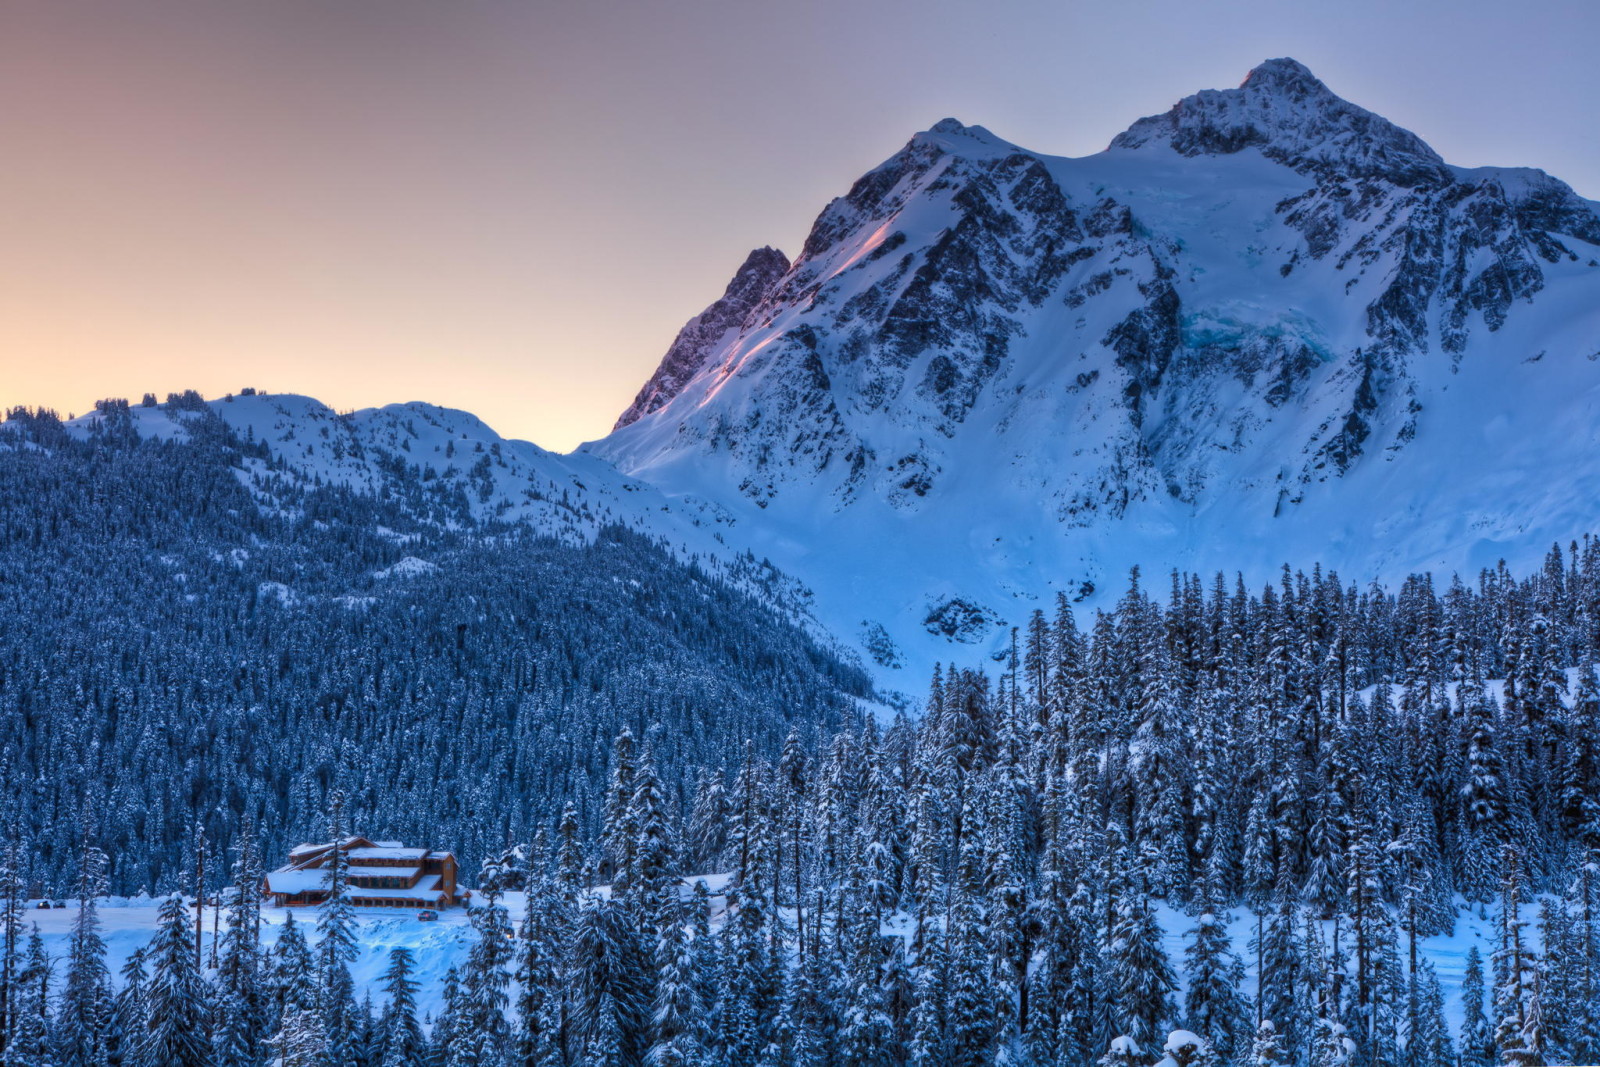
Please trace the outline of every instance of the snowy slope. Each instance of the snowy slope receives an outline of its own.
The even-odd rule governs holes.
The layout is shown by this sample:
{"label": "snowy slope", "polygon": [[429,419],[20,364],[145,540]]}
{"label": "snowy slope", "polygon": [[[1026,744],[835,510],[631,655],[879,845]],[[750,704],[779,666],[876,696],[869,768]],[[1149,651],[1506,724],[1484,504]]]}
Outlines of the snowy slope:
{"label": "snowy slope", "polygon": [[876,658],[889,685],[917,690],[931,661],[1000,650],[1007,630],[1058,590],[1092,600],[1120,586],[1127,566],[1244,569],[1258,579],[1282,562],[1331,564],[1349,580],[1394,579],[1419,568],[1472,572],[1503,557],[1522,565],[1597,525],[1600,479],[1600,214],[1560,182],[1536,170],[1450,168],[1416,136],[1336,96],[1292,59],[1259,66],[1239,89],[1203,92],[1134,125],[1106,151],[1080,160],[1038,155],[950,119],[933,126],[827,207],[794,261],[729,329],[725,296],[718,338],[675,347],[648,404],[630,409],[610,436],[583,448],[678,500],[716,500],[732,519],[730,536],[813,587],[818,618]]}
{"label": "snowy slope", "polygon": [[[590,454],[557,455],[528,442],[503,438],[470,413],[416,402],[340,414],[313,398],[289,394],[248,394],[204,402],[194,395],[175,405],[105,405],[67,423],[67,431],[82,437],[112,429],[125,417],[140,438],[179,439],[191,436],[203,411],[217,415],[252,452],[264,446],[266,458],[246,454],[235,471],[262,509],[299,519],[305,490],[331,485],[391,500],[419,522],[439,527],[487,529],[490,522],[521,523],[542,534],[574,543],[592,540],[603,526],[620,525],[638,531],[711,575],[764,600],[827,645],[850,654],[811,614],[811,593],[802,585],[725,537],[731,518],[713,502],[669,497],[648,484],[620,473],[608,461]],[[372,577],[396,585],[435,568],[431,560],[408,557]],[[295,589],[271,583],[260,591],[292,606],[301,602]],[[374,533],[402,544],[413,538],[381,526]],[[4,423],[0,423],[0,450],[5,447]]]}
{"label": "snowy slope", "polygon": [[[426,483],[434,493],[458,493],[474,520],[522,521],[554,536],[587,537],[606,522],[645,526],[645,516],[672,505],[646,485],[618,474],[614,467],[589,455],[558,456],[527,441],[505,440],[472,414],[423,403],[408,403],[341,414],[312,398],[287,394],[255,394],[210,401],[207,406],[245,441],[265,443],[274,463],[250,460],[240,477],[266,502],[274,496],[273,479],[281,478],[296,486],[323,484],[343,486],[364,493],[378,493],[411,476]],[[128,409],[140,437],[167,438],[185,436],[193,412],[169,405]],[[74,420],[68,428],[83,436],[106,417],[98,411]]]}

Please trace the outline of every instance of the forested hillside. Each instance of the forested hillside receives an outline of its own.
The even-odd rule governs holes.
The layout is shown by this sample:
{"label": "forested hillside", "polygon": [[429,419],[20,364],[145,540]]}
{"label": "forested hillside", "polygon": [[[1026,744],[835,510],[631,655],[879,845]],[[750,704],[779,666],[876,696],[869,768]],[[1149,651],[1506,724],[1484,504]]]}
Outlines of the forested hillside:
{"label": "forested hillside", "polygon": [[[1593,622],[1600,544],[1589,540],[1527,579],[1496,571],[1438,594],[1424,576],[1391,593],[1297,572],[1258,592],[1176,576],[1164,606],[1133,582],[1114,609],[1080,629],[1068,604],[1031,620],[997,681],[965,668],[937,674],[921,719],[853,720],[818,746],[795,733],[775,756],[751,742],[736,762],[710,755],[686,814],[653,747],[625,729],[608,749],[606,784],[588,783],[590,810],[603,813],[597,839],[575,805],[482,865],[469,942],[425,991],[416,982],[423,963],[403,944],[393,951],[378,1008],[359,999],[347,964],[357,958],[361,926],[335,887],[312,935],[275,915],[270,947],[259,940],[259,859],[247,829],[239,838],[228,929],[209,964],[182,902],[168,901],[147,955],[129,957],[119,993],[105,979],[92,908],[78,914],[64,988],[52,1013],[43,943],[23,938],[17,850],[0,867],[0,928],[13,931],[2,973],[23,975],[7,1051],[40,1056],[98,1032],[119,1067],[286,1064],[790,1067],[1150,1067],[1245,1067],[1480,1067],[1594,1062],[1600,1050],[1600,691]],[[338,840],[347,830],[337,790],[321,838]],[[100,858],[88,850],[79,894],[92,898]],[[1441,945],[1459,962],[1447,988],[1434,964]],[[1482,940],[1449,935],[1469,922]]]}
{"label": "forested hillside", "polygon": [[[248,816],[271,851],[319,832],[328,789],[347,790],[351,819],[367,832],[454,848],[467,864],[546,823],[571,799],[586,832],[598,831],[609,740],[627,726],[649,741],[674,804],[697,768],[748,741],[772,756],[792,727],[808,737],[850,715],[867,682],[753,597],[617,527],[586,544],[545,540],[519,525],[475,521],[461,496],[396,464],[394,490],[375,496],[273,477],[267,449],[237,437],[196,398],[171,398],[189,433],[169,440],[139,439],[115,402],[80,440],[49,413],[14,411],[0,429],[0,765],[12,800],[4,819],[25,858],[24,880],[41,891],[65,888],[85,834],[110,855],[109,886],[119,893],[174,888],[197,826],[214,842],[230,841]],[[248,462],[274,486],[269,500],[247,491],[241,468]]]}
{"label": "forested hillside", "polygon": [[[1116,604],[1079,620],[1065,597],[1020,625],[1006,657],[937,671],[920,716],[881,723],[858,710],[867,683],[749,596],[620,529],[575,545],[473,518],[454,494],[397,469],[398,493],[261,483],[273,460],[197,404],[184,436],[143,441],[112,406],[81,440],[47,414],[16,412],[0,432],[0,759],[16,793],[2,885],[7,981],[23,1009],[1,1028],[9,1049],[63,1052],[94,1026],[126,1064],[401,1064],[900,1066],[1152,1064],[1170,1029],[1194,1032],[1180,1064],[1437,1067],[1593,1061],[1600,1048],[1600,540],[1555,547],[1537,573],[1411,578],[1394,590],[1288,568],[1269,586],[1174,573],[1156,598],[1137,572]],[[478,946],[436,996],[442,1016],[419,1020],[406,958],[397,957],[382,1015],[358,1003],[346,966],[358,937],[344,903],[325,910],[311,944],[288,932],[257,945],[258,855],[349,829],[454,847],[479,872]],[[29,890],[183,887],[197,830],[241,863],[211,863],[205,886],[244,886],[209,979],[182,908],[169,904],[147,981],[134,960],[115,1002],[82,917],[59,996],[43,951],[26,945],[20,903]],[[1448,1003],[1428,952],[1469,914],[1492,917],[1499,933]],[[1191,918],[1182,960],[1165,950],[1157,910]],[[710,871],[726,894],[685,893],[680,877]],[[518,925],[493,900],[508,889],[526,895]]]}

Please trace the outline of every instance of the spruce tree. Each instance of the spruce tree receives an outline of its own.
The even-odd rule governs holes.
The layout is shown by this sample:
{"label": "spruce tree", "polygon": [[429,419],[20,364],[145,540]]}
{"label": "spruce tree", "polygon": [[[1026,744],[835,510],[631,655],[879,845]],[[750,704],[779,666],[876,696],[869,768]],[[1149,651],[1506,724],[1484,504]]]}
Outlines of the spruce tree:
{"label": "spruce tree", "polygon": [[390,964],[384,976],[384,991],[388,998],[379,1022],[379,1043],[381,1050],[381,1067],[420,1067],[426,1056],[426,1040],[417,1019],[416,998],[419,986],[413,978],[414,960],[410,949],[400,946],[390,952]]}
{"label": "spruce tree", "polygon": [[510,1038],[506,1016],[509,1000],[507,989],[510,977],[506,969],[514,950],[512,929],[504,908],[495,903],[472,911],[470,918],[476,937],[467,961],[462,986],[462,1028],[457,1034],[450,1059],[451,1067],[498,1067],[510,1050]]}
{"label": "spruce tree", "polygon": [[1113,1017],[1118,1031],[1131,1037],[1143,1048],[1159,1047],[1169,1022],[1175,1014],[1171,997],[1177,981],[1161,943],[1161,931],[1148,898],[1137,897],[1129,900],[1123,907],[1106,954],[1107,978],[1114,1006]]}
{"label": "spruce tree", "polygon": [[661,782],[656,773],[654,757],[647,746],[637,767],[627,822],[636,838],[627,855],[631,868],[620,881],[626,888],[644,926],[652,928],[672,919],[672,915],[656,915],[657,909],[664,907],[676,911],[675,881],[674,877],[676,846]]}
{"label": "spruce tree", "polygon": [[148,994],[148,1032],[147,1061],[154,1067],[208,1067],[210,1059],[210,1014],[205,983],[201,977],[195,956],[186,906],[181,896],[174,895],[164,900],[159,913],[159,930],[149,949],[154,968]]}
{"label": "spruce tree", "polygon": [[1309,1067],[1342,1067],[1350,1061],[1355,1043],[1347,1036],[1345,1026],[1334,1018],[1319,1017],[1312,1026]]}
{"label": "spruce tree", "polygon": [[1457,1061],[1445,1016],[1445,1001],[1443,991],[1431,962],[1425,960],[1420,963],[1421,974],[1417,983],[1420,991],[1414,1025],[1409,1028],[1406,1037],[1404,1063],[1411,1067],[1453,1067]]}
{"label": "spruce tree", "polygon": [[11,838],[0,857],[0,1052],[8,1047],[17,1027],[18,1017],[18,999],[23,992],[18,986],[18,978],[22,965],[21,953],[24,928],[23,914],[24,902],[21,874],[21,851],[16,839],[17,830],[13,825],[10,834]]}
{"label": "spruce tree", "polygon": [[839,1036],[840,1062],[847,1067],[882,1067],[888,1063],[892,1048],[892,1027],[885,998],[883,941],[880,931],[879,909],[863,877],[864,864],[853,864],[855,874],[848,913],[840,918],[847,926],[841,985],[842,1028]]}
{"label": "spruce tree", "polygon": [[323,1024],[323,1014],[320,1009],[295,1007],[286,1010],[281,1028],[275,1036],[273,1043],[278,1056],[278,1067],[337,1067],[328,1052],[329,1039]]}
{"label": "spruce tree", "polygon": [[624,1065],[636,1065],[648,1046],[648,1024],[652,992],[649,958],[640,945],[640,936],[627,909],[616,901],[598,900],[583,909],[579,917],[574,946],[574,994],[578,1037],[583,1048],[600,1047],[607,1057],[617,1056]]}
{"label": "spruce tree", "polygon": [[1291,898],[1284,896],[1257,938],[1256,952],[1259,963],[1257,990],[1257,1019],[1274,1023],[1275,1031],[1290,1049],[1298,1047],[1304,1039],[1309,1021],[1300,1010],[1305,974],[1297,909]]}
{"label": "spruce tree", "polygon": [[1545,959],[1544,999],[1546,1020],[1553,1050],[1562,1051],[1570,1062],[1582,1063],[1600,1059],[1600,852],[1588,850],[1560,900],[1542,902],[1540,927]]}
{"label": "spruce tree", "polygon": [[136,948],[127,958],[121,970],[122,988],[115,994],[110,1022],[107,1032],[107,1067],[146,1067],[148,1060],[145,1052],[149,1029],[148,1010],[147,973],[144,966],[145,948]]}
{"label": "spruce tree", "polygon": [[5,1051],[5,1057],[8,1067],[56,1067],[54,1044],[50,1030],[49,995],[51,968],[37,925],[29,938],[24,964],[16,979],[17,984],[13,1030]]}
{"label": "spruce tree", "polygon": [[327,894],[319,908],[317,928],[319,936],[316,952],[323,1018],[321,1028],[329,1043],[328,1053],[336,1062],[348,1058],[347,1046],[355,1040],[357,1024],[353,982],[347,965],[358,957],[357,919],[347,893],[347,869],[345,808],[346,798],[342,791],[334,790],[329,795],[327,825],[330,844],[325,865]]}
{"label": "spruce tree", "polygon": [[1463,724],[1467,781],[1462,791],[1462,858],[1458,883],[1469,900],[1487,902],[1493,894],[1493,877],[1506,831],[1506,767],[1500,744],[1498,708],[1480,684],[1462,684],[1459,697]]}
{"label": "spruce tree", "polygon": [[1460,991],[1463,1020],[1461,1034],[1461,1067],[1488,1067],[1495,1062],[1495,1036],[1485,1008],[1486,985],[1481,954],[1475,944],[1469,950]]}
{"label": "spruce tree", "polygon": [[1249,1067],[1285,1067],[1292,1062],[1285,1042],[1270,1019],[1263,1019],[1256,1029],[1247,1063]]}
{"label": "spruce tree", "polygon": [[514,955],[514,977],[516,996],[514,1005],[516,1061],[523,1065],[539,1065],[554,1054],[561,1037],[561,1016],[564,1009],[564,993],[561,975],[565,902],[558,895],[557,884],[541,866],[531,864],[527,873],[524,917],[518,925]]}
{"label": "spruce tree", "polygon": [[278,1024],[289,1011],[316,1007],[319,1002],[317,973],[314,960],[292,911],[287,911],[282,929],[271,954],[270,981],[271,1009],[269,1016],[271,1023]]}
{"label": "spruce tree", "polygon": [[264,975],[264,963],[258,940],[261,872],[253,838],[247,833],[241,836],[238,860],[234,867],[234,887],[230,900],[215,983],[218,1008],[216,1036],[215,1067],[262,1067],[268,1051],[270,999]]}
{"label": "spruce tree", "polygon": [[466,1008],[460,986],[457,969],[452,966],[446,972],[442,990],[442,1008],[432,1025],[426,1062],[427,1067],[449,1067],[453,1054],[464,1035]]}
{"label": "spruce tree", "polygon": [[915,996],[916,1000],[908,1058],[913,1067],[934,1067],[947,1061],[947,1028],[949,1019],[947,995],[949,964],[945,935],[936,929],[926,931],[919,967]]}
{"label": "spruce tree", "polygon": [[1499,1062],[1507,1067],[1543,1067],[1545,1056],[1542,1023],[1542,1010],[1537,963],[1524,935],[1527,922],[1521,916],[1521,856],[1509,845],[1505,851],[1505,873],[1502,880],[1497,945],[1494,957],[1495,981],[1494,1006],[1497,1022],[1494,1033],[1494,1042]]}
{"label": "spruce tree", "polygon": [[653,1036],[649,1061],[656,1067],[685,1067],[698,1062],[703,1054],[699,1033],[701,1025],[700,1000],[695,980],[693,951],[686,931],[682,923],[670,923],[662,928],[658,936],[655,954],[655,968],[658,976],[652,1016]]}
{"label": "spruce tree", "polygon": [[1187,1028],[1204,1038],[1222,1062],[1229,1063],[1246,1052],[1249,1041],[1249,1007],[1240,991],[1244,976],[1243,964],[1232,951],[1226,927],[1227,918],[1206,905],[1190,935],[1192,941],[1185,951],[1187,987],[1185,1010]]}
{"label": "spruce tree", "polygon": [[73,925],[65,987],[56,1022],[57,1061],[61,1067],[104,1067],[108,1059],[108,1035],[111,1023],[112,1001],[109,970],[105,961],[106,947],[101,933],[96,900],[105,892],[105,857],[98,849],[86,846],[83,851],[77,887],[79,909]]}
{"label": "spruce tree", "polygon": [[633,801],[638,768],[634,737],[631,730],[625,728],[616,738],[612,748],[610,785],[606,795],[604,832],[602,842],[607,870],[615,894],[622,896],[630,891],[629,881],[636,869],[634,853],[639,837],[635,823]]}

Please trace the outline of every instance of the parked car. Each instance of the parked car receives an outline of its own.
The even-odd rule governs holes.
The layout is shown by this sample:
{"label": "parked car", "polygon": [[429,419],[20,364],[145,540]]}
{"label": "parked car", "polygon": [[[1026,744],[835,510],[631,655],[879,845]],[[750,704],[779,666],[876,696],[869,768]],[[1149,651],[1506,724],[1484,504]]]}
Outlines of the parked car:
{"label": "parked car", "polygon": [[417,917],[419,921],[436,921],[438,918],[438,912],[426,909],[419,912]]}
{"label": "parked car", "polygon": [[55,900],[51,906],[58,909],[64,909],[68,906],[64,900]]}

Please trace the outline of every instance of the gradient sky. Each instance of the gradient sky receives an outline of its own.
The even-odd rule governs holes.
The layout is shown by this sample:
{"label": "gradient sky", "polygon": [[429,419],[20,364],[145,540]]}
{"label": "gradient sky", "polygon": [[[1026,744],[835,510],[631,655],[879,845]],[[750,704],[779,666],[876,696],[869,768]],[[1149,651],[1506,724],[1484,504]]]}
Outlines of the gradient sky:
{"label": "gradient sky", "polygon": [[769,243],[794,254],[819,209],[918,130],[949,114],[1043,153],[1096,152],[1128,124],[1200,88],[1234,86],[1264,57],[1295,56],[1339,93],[1417,132],[1453,164],[1538,165],[1600,199],[1600,5],[1591,2],[1103,0],[1042,2],[631,0],[0,0],[0,402],[82,412],[97,398],[196,388],[211,397],[246,386],[312,394],[341,409],[420,399],[471,410],[502,433],[563,450],[608,431],[685,319],[717,296],[749,248]]}

